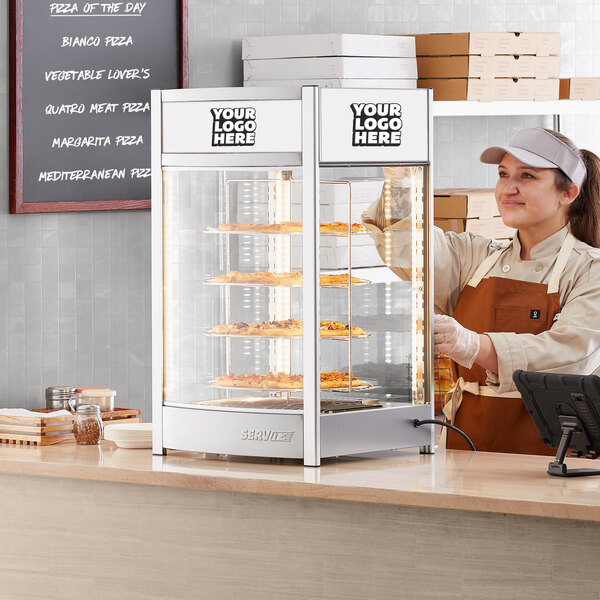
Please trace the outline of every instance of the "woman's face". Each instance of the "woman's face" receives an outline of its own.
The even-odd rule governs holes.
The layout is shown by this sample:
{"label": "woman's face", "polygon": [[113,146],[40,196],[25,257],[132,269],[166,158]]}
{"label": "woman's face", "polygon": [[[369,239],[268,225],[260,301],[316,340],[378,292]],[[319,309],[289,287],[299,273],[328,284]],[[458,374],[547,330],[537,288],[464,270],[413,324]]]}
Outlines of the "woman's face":
{"label": "woman's face", "polygon": [[519,161],[507,152],[502,159],[498,167],[498,181],[496,185],[495,195],[499,211],[504,223],[508,226],[523,231],[556,232],[566,224],[566,217],[568,205],[571,201],[566,194],[558,190],[555,185],[555,173],[553,169],[531,167]]}

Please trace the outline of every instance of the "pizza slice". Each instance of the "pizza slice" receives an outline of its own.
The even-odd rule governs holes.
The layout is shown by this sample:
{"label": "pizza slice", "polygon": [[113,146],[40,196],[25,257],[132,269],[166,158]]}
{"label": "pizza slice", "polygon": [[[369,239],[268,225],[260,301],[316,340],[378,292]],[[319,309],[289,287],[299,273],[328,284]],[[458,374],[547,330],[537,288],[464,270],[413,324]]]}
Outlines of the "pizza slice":
{"label": "pizza slice", "polygon": [[[301,285],[303,281],[302,271],[276,273],[270,272],[257,272],[243,273],[235,270],[227,273],[213,277],[212,282],[217,283],[227,283],[265,285]],[[347,285],[349,280],[349,275],[345,273],[343,274],[321,274],[320,281],[320,285]],[[351,284],[368,284],[370,281],[351,276]]]}
{"label": "pizza slice", "polygon": [[[290,232],[302,232],[302,222],[283,221],[279,223],[265,224],[243,223],[226,223],[220,224],[218,229],[222,231],[245,232],[254,233],[258,232],[265,233]],[[330,223],[322,223],[320,226],[320,233],[348,233],[348,223],[342,222],[332,222]],[[352,233],[361,233],[367,230],[361,223],[351,223],[351,229]]]}
{"label": "pizza slice", "polygon": [[[295,319],[286,319],[288,320],[257,322],[249,323],[241,322],[235,322],[228,325],[217,325],[212,328],[211,332],[215,334],[220,334],[246,336],[267,336],[298,337],[303,335],[303,322]],[[335,321],[321,321],[320,326],[320,335],[324,337],[343,336],[348,336],[349,332],[348,325]],[[364,331],[360,327],[352,326],[352,336],[364,335]]]}
{"label": "pizza slice", "polygon": [[[332,222],[330,223],[324,223],[320,225],[320,229],[321,233],[347,233],[349,228],[348,223],[342,222]],[[357,223],[351,223],[351,229],[352,233],[361,233],[367,231],[364,225]]]}
{"label": "pizza slice", "polygon": [[[336,388],[349,387],[349,374],[347,373],[336,371],[331,371],[327,372],[321,373],[321,388]],[[359,387],[368,386],[369,384],[361,381],[352,375],[352,387]]]}

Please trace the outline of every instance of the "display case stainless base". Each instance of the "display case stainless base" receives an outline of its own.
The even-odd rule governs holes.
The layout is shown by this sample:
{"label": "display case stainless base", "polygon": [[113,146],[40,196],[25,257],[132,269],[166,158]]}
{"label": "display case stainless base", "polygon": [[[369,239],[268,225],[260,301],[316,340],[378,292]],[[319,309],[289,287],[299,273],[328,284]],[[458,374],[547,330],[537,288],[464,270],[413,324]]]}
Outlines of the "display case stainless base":
{"label": "display case stainless base", "polygon": [[[267,412],[240,412],[205,410],[197,406],[164,406],[162,413],[162,430],[163,448],[168,449],[203,452],[208,453],[277,458],[303,459],[303,415],[298,413],[290,414]],[[432,443],[431,427],[414,428],[413,423],[415,419],[431,418],[431,409],[429,405],[406,405],[321,415],[321,458],[331,457],[393,449],[426,446]]]}

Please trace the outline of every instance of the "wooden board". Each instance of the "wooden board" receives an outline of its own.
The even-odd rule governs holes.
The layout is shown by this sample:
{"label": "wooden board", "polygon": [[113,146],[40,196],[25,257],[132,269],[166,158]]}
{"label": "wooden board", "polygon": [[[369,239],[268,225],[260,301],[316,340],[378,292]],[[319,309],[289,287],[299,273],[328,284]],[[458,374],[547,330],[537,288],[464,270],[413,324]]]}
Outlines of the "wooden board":
{"label": "wooden board", "polygon": [[[40,413],[40,417],[30,416],[24,417],[0,415],[0,443],[7,443],[43,446],[65,442],[74,442],[73,428],[74,414],[51,417],[45,417],[45,413],[54,412],[48,409],[34,409],[33,412]],[[141,409],[126,409],[117,407],[112,411],[102,412],[101,417],[105,425],[125,422],[129,423],[141,422]]]}

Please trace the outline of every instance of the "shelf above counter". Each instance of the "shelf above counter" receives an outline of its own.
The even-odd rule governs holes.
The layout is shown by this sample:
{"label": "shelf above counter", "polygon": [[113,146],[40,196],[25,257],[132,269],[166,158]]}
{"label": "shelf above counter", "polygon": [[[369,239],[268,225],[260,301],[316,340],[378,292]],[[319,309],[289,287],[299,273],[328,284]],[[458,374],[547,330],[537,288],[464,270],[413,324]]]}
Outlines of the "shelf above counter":
{"label": "shelf above counter", "polygon": [[468,101],[433,101],[433,117],[466,116],[500,116],[549,115],[567,115],[600,113],[600,100],[589,101],[571,100],[559,100],[540,102],[521,100],[523,101],[494,101],[490,102]]}

